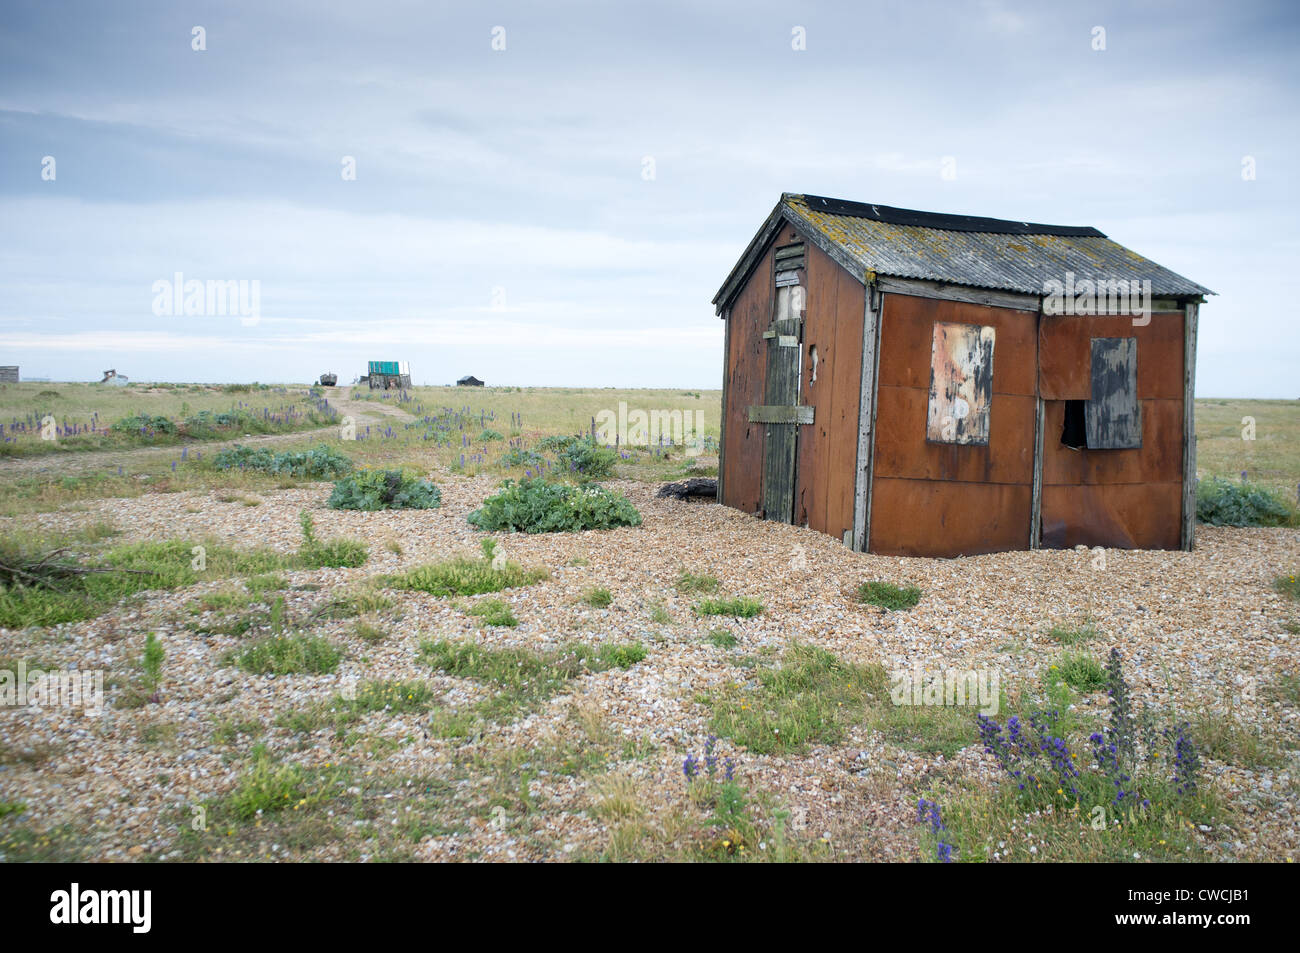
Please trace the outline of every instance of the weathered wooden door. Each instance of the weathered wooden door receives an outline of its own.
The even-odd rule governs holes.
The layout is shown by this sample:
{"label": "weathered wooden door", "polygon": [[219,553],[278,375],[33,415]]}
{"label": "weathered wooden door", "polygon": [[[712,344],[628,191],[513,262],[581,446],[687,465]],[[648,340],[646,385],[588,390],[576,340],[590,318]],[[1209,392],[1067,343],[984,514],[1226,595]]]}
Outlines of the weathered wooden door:
{"label": "weathered wooden door", "polygon": [[798,406],[800,388],[801,344],[803,317],[803,289],[798,285],[777,288],[775,316],[771,326],[764,334],[768,345],[764,397],[764,405],[749,407],[749,420],[765,427],[762,485],[762,507],[765,518],[790,524],[793,516],[798,425],[812,423],[812,408]]}

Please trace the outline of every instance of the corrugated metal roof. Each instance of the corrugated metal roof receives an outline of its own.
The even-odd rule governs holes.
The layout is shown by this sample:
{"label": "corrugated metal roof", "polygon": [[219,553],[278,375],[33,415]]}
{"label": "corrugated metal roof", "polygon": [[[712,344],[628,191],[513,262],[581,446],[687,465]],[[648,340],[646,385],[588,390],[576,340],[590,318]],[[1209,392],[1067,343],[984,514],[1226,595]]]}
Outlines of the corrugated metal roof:
{"label": "corrugated metal roof", "polygon": [[[1154,296],[1198,296],[1214,292],[1116,243],[1095,229],[1043,226],[995,220],[972,220],[994,230],[973,231],[923,225],[897,224],[886,219],[910,216],[922,222],[930,214],[877,206],[878,216],[843,214],[839,210],[856,210],[849,204],[814,196],[785,194],[782,202],[791,212],[839,246],[864,268],[879,274],[1042,295],[1046,279],[1064,282],[1067,271],[1073,273],[1076,285],[1080,280],[1150,280]],[[936,223],[950,217],[934,215]]]}
{"label": "corrugated metal roof", "polygon": [[[1092,228],[1048,225],[914,211],[807,195],[785,193],[775,211],[833,247],[841,264],[856,263],[859,279],[870,273],[901,278],[929,280],[1041,296],[1048,279],[1064,283],[1069,272],[1075,281],[1150,281],[1153,297],[1203,296],[1214,292],[1122,246]],[[721,308],[739,288],[743,276],[734,271],[715,299]]]}

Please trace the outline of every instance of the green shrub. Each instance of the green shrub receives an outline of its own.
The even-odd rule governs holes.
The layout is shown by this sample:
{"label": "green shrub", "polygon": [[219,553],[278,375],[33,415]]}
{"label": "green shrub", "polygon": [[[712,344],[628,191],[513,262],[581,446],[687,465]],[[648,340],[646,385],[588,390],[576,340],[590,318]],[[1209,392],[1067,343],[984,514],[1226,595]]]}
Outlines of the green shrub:
{"label": "green shrub", "polygon": [[587,605],[596,608],[608,608],[612,603],[612,596],[608,589],[602,588],[594,588],[584,593],[580,600]]}
{"label": "green shrub", "polygon": [[539,467],[545,462],[545,458],[535,450],[513,447],[506,451],[498,462],[499,466],[503,468],[514,468],[518,467],[527,468]]}
{"label": "green shrub", "polygon": [[922,594],[918,587],[899,587],[887,582],[872,581],[864,583],[859,587],[858,598],[861,602],[878,606],[890,610],[910,609],[918,604]]}
{"label": "green shrub", "polygon": [[738,640],[734,634],[727,628],[719,627],[710,630],[706,637],[706,641],[715,646],[721,648],[732,648],[738,644]]}
{"label": "green shrub", "polygon": [[680,572],[676,584],[678,592],[706,594],[716,592],[719,587],[719,582],[715,576],[691,573],[683,568]]}
{"label": "green shrub", "polygon": [[327,445],[321,444],[308,451],[295,451],[275,453],[264,447],[253,448],[238,444],[233,447],[221,450],[214,458],[214,465],[219,469],[231,469],[252,470],[276,474],[323,479],[332,479],[352,471],[354,465],[351,458]]}
{"label": "green shrub", "polygon": [[489,428],[483,430],[478,436],[477,441],[484,443],[498,441],[505,439],[503,434],[495,430]]}
{"label": "green shrub", "polygon": [[1274,587],[1276,591],[1294,600],[1300,601],[1300,578],[1294,572],[1285,576],[1279,577],[1274,581]]}
{"label": "green shrub", "polygon": [[395,509],[429,509],[438,507],[441,502],[441,491],[428,480],[413,477],[396,470],[371,470],[367,469],[348,476],[336,483],[328,502],[329,508],[368,511]]}
{"label": "green shrub", "polygon": [[1295,512],[1281,496],[1264,487],[1247,483],[1237,483],[1214,477],[1197,482],[1197,517],[1201,522],[1217,526],[1247,527],[1252,526],[1285,526],[1295,524]]}
{"label": "green shrub", "polygon": [[111,430],[120,433],[137,433],[148,432],[172,435],[176,434],[177,430],[176,424],[169,418],[159,415],[138,414],[120,419],[111,425]]}
{"label": "green shrub", "polygon": [[567,474],[575,474],[588,479],[600,479],[613,475],[614,466],[618,459],[618,453],[611,448],[598,445],[589,437],[554,436],[546,438],[538,444],[541,449],[555,451],[558,471]]}
{"label": "green shrub", "polygon": [[1061,657],[1059,662],[1050,667],[1047,674],[1048,682],[1060,680],[1080,692],[1092,692],[1106,686],[1106,674],[1100,661],[1094,656],[1084,653],[1065,652]]}
{"label": "green shrub", "polygon": [[749,618],[761,614],[764,610],[762,603],[757,600],[747,597],[736,597],[732,598],[705,599],[696,606],[697,615],[705,616],[722,615],[734,617]]}
{"label": "green shrub", "polygon": [[517,482],[507,480],[497,494],[485,500],[483,506],[469,514],[468,522],[482,530],[535,533],[576,531],[641,525],[641,515],[625,496],[596,485],[588,484],[577,486],[538,479]]}

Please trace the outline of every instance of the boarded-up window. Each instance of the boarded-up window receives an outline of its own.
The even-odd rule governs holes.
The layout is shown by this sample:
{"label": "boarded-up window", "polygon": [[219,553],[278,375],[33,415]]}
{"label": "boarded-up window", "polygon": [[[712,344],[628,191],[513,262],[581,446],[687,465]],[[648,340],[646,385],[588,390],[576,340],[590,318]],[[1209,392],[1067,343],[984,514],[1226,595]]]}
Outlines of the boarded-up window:
{"label": "boarded-up window", "polygon": [[929,441],[968,445],[988,445],[992,390],[995,329],[989,326],[936,322],[933,329],[932,359],[926,436]]}
{"label": "boarded-up window", "polygon": [[1118,449],[1141,448],[1142,440],[1140,407],[1137,397],[1137,338],[1094,338],[1091,343],[1091,396],[1086,405],[1087,449]]}

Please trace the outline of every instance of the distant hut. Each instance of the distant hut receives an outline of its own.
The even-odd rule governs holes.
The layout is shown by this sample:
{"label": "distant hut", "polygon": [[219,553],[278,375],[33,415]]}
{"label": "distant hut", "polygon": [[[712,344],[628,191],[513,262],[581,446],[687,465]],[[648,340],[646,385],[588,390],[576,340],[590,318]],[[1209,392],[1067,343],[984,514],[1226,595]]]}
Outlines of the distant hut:
{"label": "distant hut", "polygon": [[[718,498],[721,503],[759,516],[828,533],[856,550],[895,555],[947,557],[1009,550],[1085,546],[1190,550],[1193,543],[1196,481],[1193,396],[1198,310],[1210,290],[1128,250],[1091,227],[1065,227],[914,211],[799,194],[784,194],[713,300],[725,324],[725,366]],[[1131,307],[1140,289],[1140,317]]]}
{"label": "distant hut", "polygon": [[411,382],[409,363],[404,361],[370,361],[368,365],[368,374],[366,379],[370,389],[410,388]]}
{"label": "distant hut", "polygon": [[20,379],[19,374],[19,366],[0,366],[0,382],[7,383],[18,383]]}
{"label": "distant hut", "polygon": [[471,375],[466,376],[461,378],[456,382],[456,386],[461,386],[480,387],[484,386],[484,382],[481,380]]}

